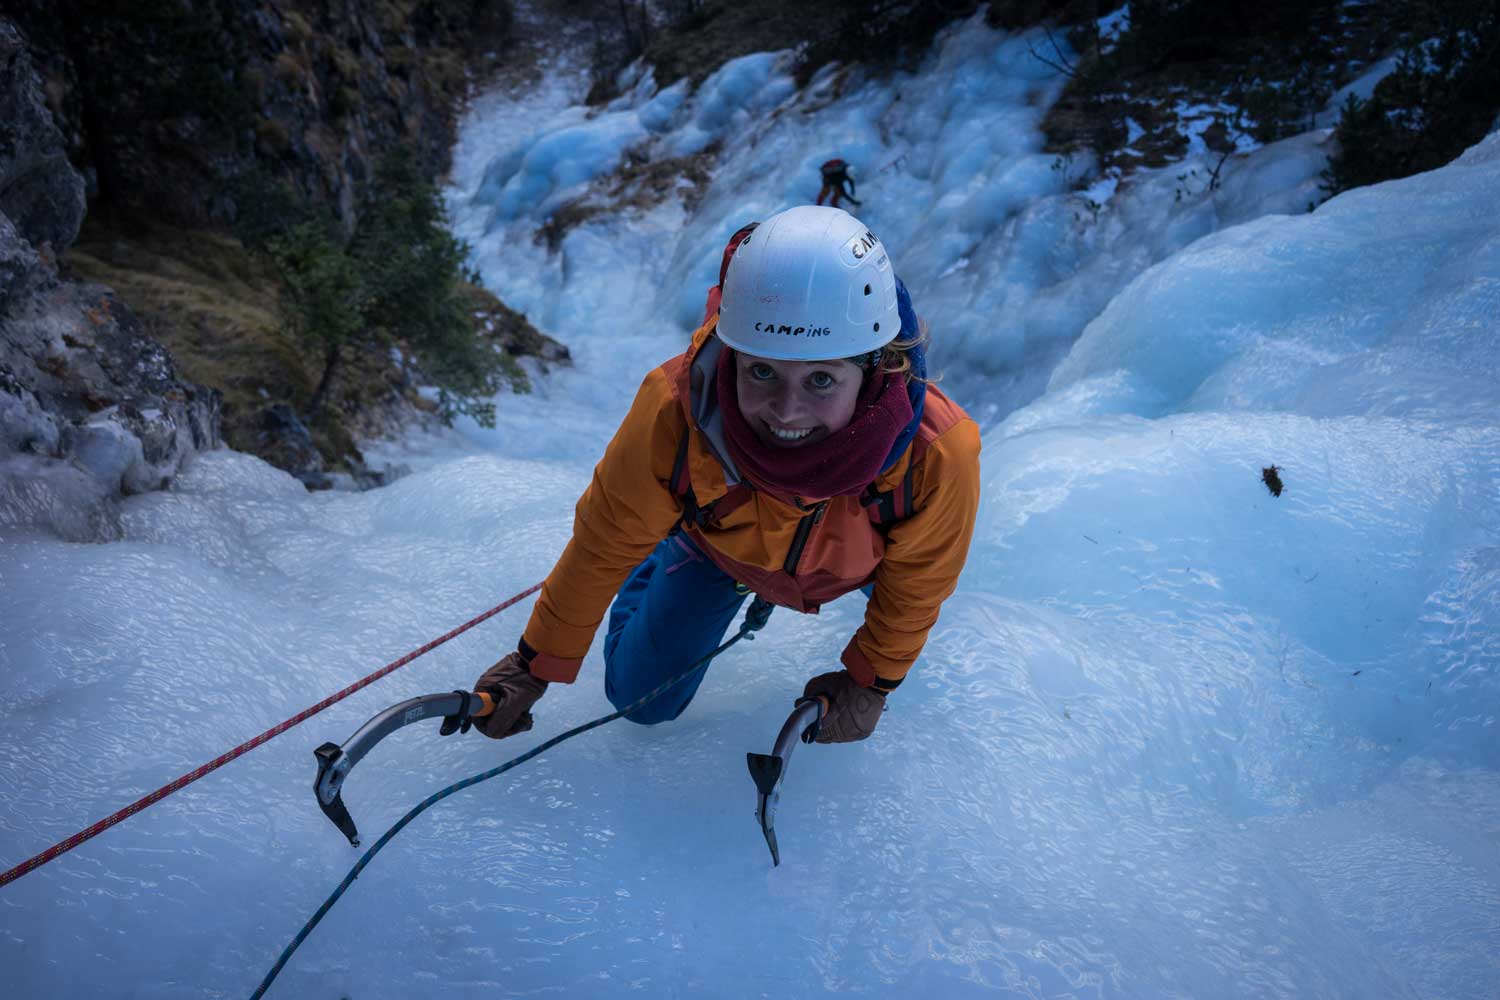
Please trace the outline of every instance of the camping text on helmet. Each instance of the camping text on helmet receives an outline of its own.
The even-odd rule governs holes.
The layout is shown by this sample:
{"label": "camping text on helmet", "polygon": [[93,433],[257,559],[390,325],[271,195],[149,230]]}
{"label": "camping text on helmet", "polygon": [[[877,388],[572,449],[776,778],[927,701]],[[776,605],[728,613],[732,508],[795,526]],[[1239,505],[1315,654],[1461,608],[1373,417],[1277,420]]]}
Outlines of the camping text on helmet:
{"label": "camping text on helmet", "polygon": [[841,208],[801,205],[768,218],[738,245],[724,279],[717,331],[722,342],[743,353],[777,360],[828,360],[854,357],[883,347],[901,332],[894,269],[883,244],[868,228]]}

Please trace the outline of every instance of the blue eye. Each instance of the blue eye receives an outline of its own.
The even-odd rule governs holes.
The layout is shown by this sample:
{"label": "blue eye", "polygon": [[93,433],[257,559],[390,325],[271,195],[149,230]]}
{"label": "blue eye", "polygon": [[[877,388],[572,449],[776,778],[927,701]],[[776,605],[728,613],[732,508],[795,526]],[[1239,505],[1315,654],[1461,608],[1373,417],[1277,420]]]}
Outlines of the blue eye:
{"label": "blue eye", "polygon": [[766,381],[775,377],[775,370],[768,365],[761,363],[749,365],[747,370],[751,377],[758,381]]}
{"label": "blue eye", "polygon": [[832,375],[824,371],[818,371],[811,374],[808,380],[812,387],[817,389],[824,390],[831,388],[837,383]]}

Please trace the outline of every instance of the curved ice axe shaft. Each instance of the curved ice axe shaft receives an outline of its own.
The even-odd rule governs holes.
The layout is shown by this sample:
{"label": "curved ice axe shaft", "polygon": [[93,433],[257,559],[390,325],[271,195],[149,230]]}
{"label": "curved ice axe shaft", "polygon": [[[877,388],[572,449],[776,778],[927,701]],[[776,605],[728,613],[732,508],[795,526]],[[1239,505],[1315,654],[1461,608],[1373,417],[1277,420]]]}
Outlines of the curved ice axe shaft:
{"label": "curved ice axe shaft", "polygon": [[747,753],[747,763],[758,792],[756,814],[773,859],[773,866],[779,866],[779,849],[774,830],[774,816],[779,797],[781,783],[789,766],[792,752],[799,739],[810,742],[809,733],[815,734],[815,728],[826,714],[829,704],[826,698],[821,696],[800,699],[778,734],[771,754]]}
{"label": "curved ice axe shaft", "polygon": [[341,746],[329,741],[314,750],[319,766],[314,788],[318,804],[324,813],[349,840],[352,846],[359,846],[357,829],[341,797],[342,784],[354,766],[382,739],[404,726],[432,717],[445,717],[440,732],[445,735],[461,728],[467,729],[470,720],[488,715],[496,708],[493,698],[489,694],[456,691],[417,697],[391,706],[370,719]]}

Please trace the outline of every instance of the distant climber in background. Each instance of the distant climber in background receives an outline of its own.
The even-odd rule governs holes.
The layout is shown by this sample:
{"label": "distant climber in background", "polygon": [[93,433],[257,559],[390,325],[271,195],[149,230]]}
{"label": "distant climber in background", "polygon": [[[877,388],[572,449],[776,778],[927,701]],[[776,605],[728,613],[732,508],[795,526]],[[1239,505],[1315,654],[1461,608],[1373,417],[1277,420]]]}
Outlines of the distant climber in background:
{"label": "distant climber in background", "polygon": [[857,207],[863,204],[854,197],[855,184],[849,172],[850,166],[842,159],[834,158],[823,163],[821,167],[822,187],[817,199],[817,204],[822,206],[831,195],[830,207],[838,207],[842,197]]}

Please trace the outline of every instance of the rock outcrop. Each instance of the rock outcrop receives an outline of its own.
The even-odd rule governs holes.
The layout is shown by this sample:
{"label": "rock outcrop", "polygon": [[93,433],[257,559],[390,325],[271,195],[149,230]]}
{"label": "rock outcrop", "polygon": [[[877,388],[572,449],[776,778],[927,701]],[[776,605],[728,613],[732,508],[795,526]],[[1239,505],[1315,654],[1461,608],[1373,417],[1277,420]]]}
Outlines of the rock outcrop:
{"label": "rock outcrop", "polygon": [[52,531],[73,541],[97,540],[113,536],[112,507],[117,497],[164,487],[193,452],[218,445],[218,394],[180,380],[166,351],[142,332],[134,316],[108,288],[71,281],[58,272],[57,257],[76,237],[85,209],[84,180],[68,161],[63,138],[43,100],[41,84],[15,26],[0,19],[0,530],[28,528]]}

